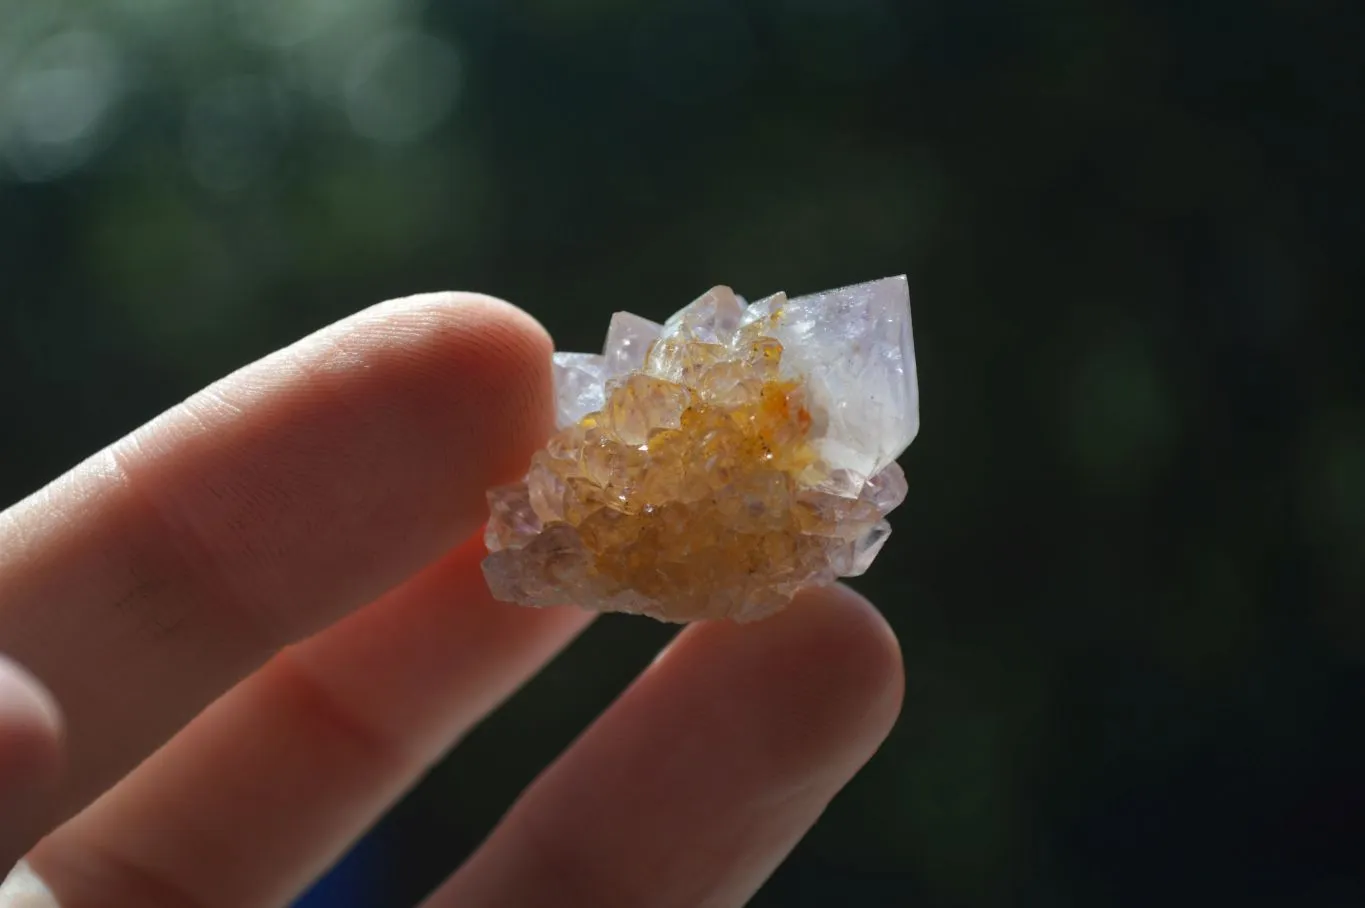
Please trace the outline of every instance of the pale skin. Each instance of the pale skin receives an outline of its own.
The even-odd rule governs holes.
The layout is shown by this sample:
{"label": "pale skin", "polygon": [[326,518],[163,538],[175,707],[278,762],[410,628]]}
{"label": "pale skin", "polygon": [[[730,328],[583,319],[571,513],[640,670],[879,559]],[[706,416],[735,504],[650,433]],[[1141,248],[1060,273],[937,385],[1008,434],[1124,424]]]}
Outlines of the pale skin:
{"label": "pale skin", "polygon": [[[552,427],[550,339],[536,321],[505,302],[473,294],[446,293],[389,301],[331,326],[218,382],[0,515],[0,862],[15,869],[0,908],[244,908],[285,905],[308,886],[470,729],[584,629],[593,616],[576,608],[532,610],[490,600],[479,569],[485,488],[515,478]],[[479,849],[423,905],[685,908],[743,905],[883,741],[900,709],[904,676],[897,641],[878,611],[850,589],[836,587],[802,594],[782,615],[754,624],[706,623],[686,627],[619,698],[525,791]]]}

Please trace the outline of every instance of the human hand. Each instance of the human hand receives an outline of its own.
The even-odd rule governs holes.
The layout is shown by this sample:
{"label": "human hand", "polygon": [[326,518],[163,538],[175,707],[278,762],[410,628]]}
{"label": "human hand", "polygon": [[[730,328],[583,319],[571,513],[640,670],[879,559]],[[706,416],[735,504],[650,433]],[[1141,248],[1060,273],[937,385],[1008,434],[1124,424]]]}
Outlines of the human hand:
{"label": "human hand", "polygon": [[[219,381],[0,516],[0,786],[0,862],[27,857],[0,891],[3,908],[112,906],[234,908],[283,905],[307,887],[456,741],[585,627],[592,615],[574,608],[534,610],[491,601],[480,573],[485,488],[514,478],[551,427],[550,340],[530,318],[503,302],[468,294],[436,294],[383,303]],[[598,720],[530,786],[483,845],[428,901],[433,906],[727,906],[746,901],[883,740],[899,711],[903,681],[899,650],[887,623],[856,593],[836,587],[804,594],[783,614],[756,624],[708,623],[687,627]]]}

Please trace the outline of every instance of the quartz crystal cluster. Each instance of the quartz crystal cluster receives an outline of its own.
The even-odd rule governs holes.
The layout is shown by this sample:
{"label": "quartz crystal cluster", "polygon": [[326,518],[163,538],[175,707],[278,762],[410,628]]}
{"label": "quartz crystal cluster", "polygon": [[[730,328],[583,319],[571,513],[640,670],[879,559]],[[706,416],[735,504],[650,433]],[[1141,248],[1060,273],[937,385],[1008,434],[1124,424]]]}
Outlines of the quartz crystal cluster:
{"label": "quartz crystal cluster", "polygon": [[715,618],[755,620],[781,609],[799,589],[865,572],[891,531],[884,517],[906,497],[905,477],[896,461],[918,431],[918,391],[906,279],[896,277],[789,300],[781,292],[748,306],[726,287],[714,288],[661,324],[620,312],[611,321],[603,354],[558,353],[553,356],[559,427],[521,482],[491,490],[484,573],[495,598],[536,606],[571,603],[595,610],[635,612],[676,623]]}

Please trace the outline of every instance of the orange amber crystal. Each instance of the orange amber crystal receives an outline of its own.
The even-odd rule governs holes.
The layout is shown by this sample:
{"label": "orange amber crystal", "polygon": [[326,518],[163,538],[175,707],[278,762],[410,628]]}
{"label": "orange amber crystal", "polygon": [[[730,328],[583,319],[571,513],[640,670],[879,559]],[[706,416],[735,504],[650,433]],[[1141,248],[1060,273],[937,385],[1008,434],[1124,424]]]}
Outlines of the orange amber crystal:
{"label": "orange amber crystal", "polygon": [[863,477],[837,461],[840,447],[830,447],[830,390],[803,369],[790,368],[782,337],[787,301],[780,294],[747,309],[724,287],[714,289],[661,327],[637,318],[612,321],[630,336],[609,338],[607,356],[626,348],[611,376],[602,357],[556,354],[562,427],[534,457],[525,481],[491,491],[485,573],[495,597],[528,605],[574,604],[605,611],[627,611],[680,622],[716,618],[755,620],[782,608],[800,588],[865,571],[890,530],[883,517],[905,497],[904,477],[893,459]]}

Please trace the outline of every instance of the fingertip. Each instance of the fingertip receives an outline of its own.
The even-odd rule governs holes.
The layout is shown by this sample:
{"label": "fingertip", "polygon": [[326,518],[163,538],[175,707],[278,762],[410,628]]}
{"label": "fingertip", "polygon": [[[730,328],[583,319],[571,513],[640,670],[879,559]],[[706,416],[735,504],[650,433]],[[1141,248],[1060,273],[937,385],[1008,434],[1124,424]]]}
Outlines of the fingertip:
{"label": "fingertip", "polygon": [[487,457],[487,487],[516,476],[553,427],[553,383],[551,365],[553,342],[545,328],[528,312],[502,299],[480,293],[447,291],[421,294],[384,303],[374,309],[390,323],[401,322],[416,342],[409,351],[424,375],[430,369],[433,379],[459,385],[466,393],[458,394],[463,424],[484,429],[478,440]]}
{"label": "fingertip", "polygon": [[752,624],[717,622],[696,626],[680,636],[665,659],[728,675],[732,695],[749,715],[741,722],[762,752],[764,765],[802,779],[828,771],[837,776],[847,775],[868,760],[889,733],[899,715],[904,693],[904,674],[900,644],[885,618],[868,600],[846,586],[839,585],[804,591],[780,614]]}
{"label": "fingertip", "polygon": [[43,684],[23,667],[4,655],[0,655],[0,751],[12,748],[16,741],[44,741],[59,745],[63,730],[63,722],[60,710],[52,695]]}
{"label": "fingertip", "polygon": [[831,678],[837,679],[843,694],[852,703],[865,704],[869,728],[879,740],[887,734],[898,716],[904,699],[905,682],[903,654],[896,634],[880,610],[866,598],[848,586],[837,584],[829,587],[807,591],[797,597],[791,606],[811,624],[808,631]]}
{"label": "fingertip", "polygon": [[527,311],[505,300],[486,294],[461,291],[442,291],[413,295],[380,305],[405,308],[415,311],[425,311],[457,324],[461,329],[475,332],[488,331],[496,338],[511,342],[502,350],[518,352],[525,355],[522,365],[536,365],[548,359],[553,349],[553,342],[546,328]]}
{"label": "fingertip", "polygon": [[799,741],[809,744],[812,764],[828,766],[838,775],[870,758],[892,729],[900,713],[904,692],[904,668],[898,639],[883,615],[870,601],[845,585],[837,585],[803,591],[777,620],[787,624],[777,628],[785,638],[771,655],[782,674],[793,679],[792,702],[801,704],[801,720],[793,730]]}
{"label": "fingertip", "polygon": [[433,332],[437,336],[463,336],[485,341],[490,348],[487,363],[492,368],[539,369],[548,373],[548,361],[553,348],[553,341],[544,326],[525,310],[507,301],[486,294],[458,291],[440,291],[413,295],[387,301],[371,308],[365,315],[389,321],[401,319],[420,332]]}
{"label": "fingertip", "polygon": [[60,766],[63,735],[63,721],[56,701],[44,686],[21,665],[0,654],[0,816],[22,814],[21,805],[29,803],[46,790],[56,778]]}
{"label": "fingertip", "polygon": [[413,295],[381,302],[296,344],[287,359],[313,378],[304,395],[293,400],[316,411],[343,399],[345,411],[363,414],[367,421],[382,413],[389,446],[383,457],[396,460],[430,454],[459,481],[446,487],[458,493],[460,511],[475,503],[481,511],[486,489],[517,477],[554,427],[552,341],[545,328],[527,312],[506,301],[481,293],[441,291]]}

